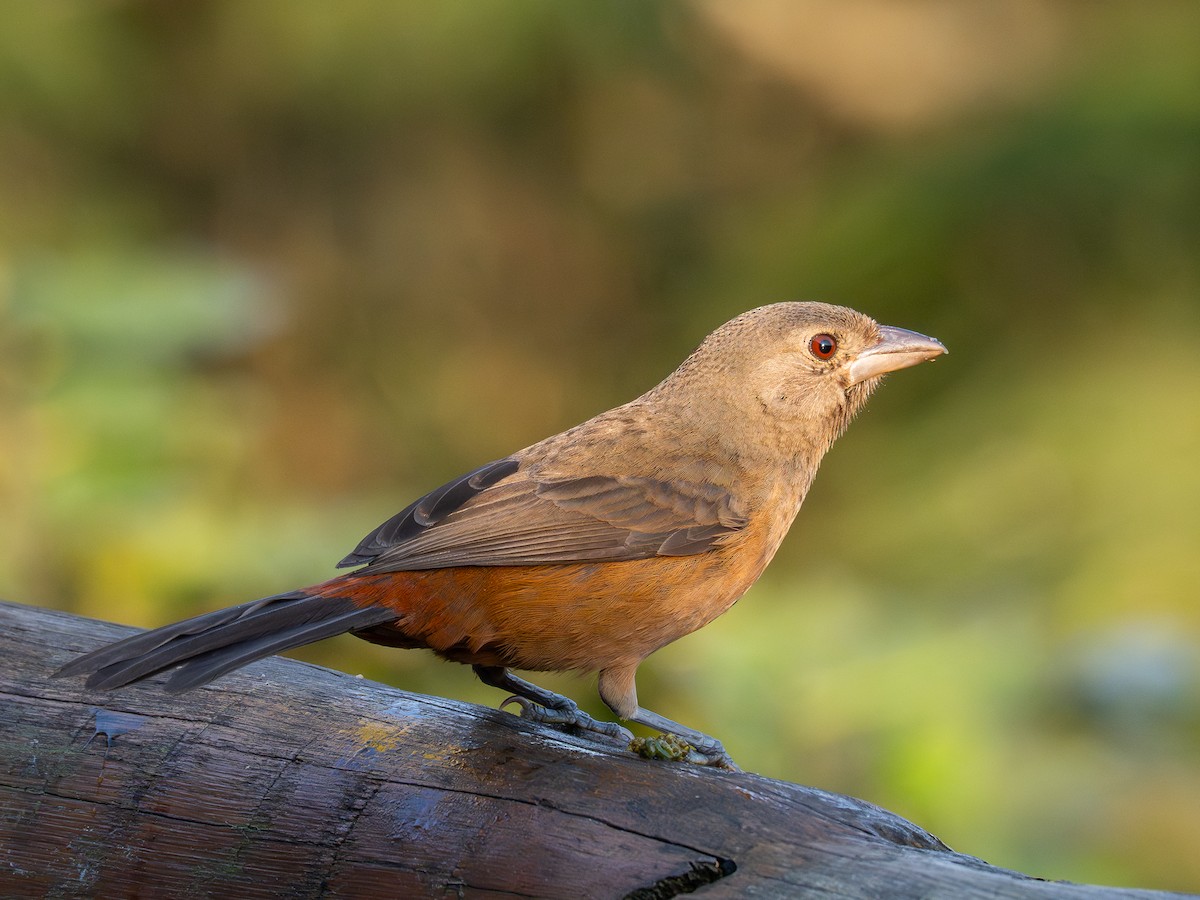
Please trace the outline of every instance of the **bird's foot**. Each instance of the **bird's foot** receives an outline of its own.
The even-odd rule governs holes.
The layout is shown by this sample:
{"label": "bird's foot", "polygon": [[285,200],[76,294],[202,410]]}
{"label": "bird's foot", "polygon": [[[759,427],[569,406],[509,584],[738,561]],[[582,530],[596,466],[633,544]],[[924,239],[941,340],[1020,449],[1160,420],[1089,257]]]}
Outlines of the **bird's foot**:
{"label": "bird's foot", "polygon": [[630,742],[630,750],[643,758],[671,761],[685,761],[693,764],[711,766],[737,772],[742,771],[733,761],[719,741],[712,739],[690,743],[679,735],[665,733],[659,736],[647,738],[636,738]]}
{"label": "bird's foot", "polygon": [[502,710],[510,704],[516,704],[521,708],[520,717],[535,722],[605,735],[627,741],[633,741],[633,734],[615,722],[600,721],[595,719],[578,708],[577,704],[566,698],[560,698],[563,702],[554,706],[541,705],[517,694],[507,698],[500,706]]}

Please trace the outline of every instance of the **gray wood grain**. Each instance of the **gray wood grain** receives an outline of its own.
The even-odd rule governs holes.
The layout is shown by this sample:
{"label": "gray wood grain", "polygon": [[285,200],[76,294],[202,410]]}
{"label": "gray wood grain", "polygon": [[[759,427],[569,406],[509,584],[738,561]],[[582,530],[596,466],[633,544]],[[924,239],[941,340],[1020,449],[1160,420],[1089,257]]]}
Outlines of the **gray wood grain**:
{"label": "gray wood grain", "polygon": [[638,759],[616,741],[606,748],[524,722],[505,712],[399,690],[298,662],[271,658],[182,697],[167,697],[153,682],[112,693],[84,691],[77,679],[50,679],[51,672],[74,655],[130,633],[130,629],[26,606],[0,602],[0,896],[223,897],[670,897],[698,888],[707,896],[1150,898],[1167,894],[1043,882],[955,853],[913,824],[865,802],[767,778]]}

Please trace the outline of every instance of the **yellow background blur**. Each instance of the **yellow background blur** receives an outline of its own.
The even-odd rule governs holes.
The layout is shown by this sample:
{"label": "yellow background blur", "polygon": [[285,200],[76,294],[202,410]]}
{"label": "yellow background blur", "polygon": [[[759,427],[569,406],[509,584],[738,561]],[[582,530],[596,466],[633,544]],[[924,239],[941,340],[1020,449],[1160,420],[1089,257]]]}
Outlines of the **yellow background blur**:
{"label": "yellow background blur", "polygon": [[[773,568],[728,617],[656,655],[641,671],[641,697],[649,707],[720,736],[745,768],[867,798],[911,818],[960,850],[1045,877],[1200,890],[1200,81],[1200,4],[983,0],[708,0],[644,3],[558,1],[6,3],[0,33],[0,595],[144,627],[322,579],[363,534],[424,490],[640,393],[669,371],[710,329],[746,308],[783,299],[826,299],[942,338],[951,356],[893,377],[830,456]],[[496,704],[466,668],[341,637],[298,655],[407,688]],[[597,705],[586,679],[548,678],[547,683]]]}

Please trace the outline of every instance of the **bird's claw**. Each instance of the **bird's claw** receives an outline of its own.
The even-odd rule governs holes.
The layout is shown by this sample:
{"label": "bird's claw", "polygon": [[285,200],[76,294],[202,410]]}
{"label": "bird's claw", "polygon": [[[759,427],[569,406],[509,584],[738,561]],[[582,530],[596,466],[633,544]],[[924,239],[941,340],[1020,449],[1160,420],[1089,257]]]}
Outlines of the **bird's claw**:
{"label": "bird's claw", "polygon": [[580,731],[596,733],[626,741],[631,751],[644,758],[686,762],[698,765],[709,766],[736,772],[742,771],[735,763],[718,740],[701,735],[703,739],[693,738],[691,742],[679,735],[665,732],[657,737],[635,739],[631,732],[617,723],[597,720],[578,708],[577,704],[567,698],[560,698],[562,702],[552,706],[533,701],[526,697],[515,694],[506,698],[500,705],[501,710],[513,703],[520,708],[519,717],[528,721]]}
{"label": "bird's claw", "polygon": [[631,742],[633,734],[615,722],[606,722],[595,719],[581,710],[573,703],[565,704],[560,708],[544,706],[519,695],[512,695],[502,702],[499,708],[503,709],[513,703],[520,707],[520,718],[539,723],[592,732]]}
{"label": "bird's claw", "polygon": [[687,761],[694,764],[723,769],[727,771],[738,773],[743,771],[723,748],[715,752],[704,752],[694,749],[687,757]]}

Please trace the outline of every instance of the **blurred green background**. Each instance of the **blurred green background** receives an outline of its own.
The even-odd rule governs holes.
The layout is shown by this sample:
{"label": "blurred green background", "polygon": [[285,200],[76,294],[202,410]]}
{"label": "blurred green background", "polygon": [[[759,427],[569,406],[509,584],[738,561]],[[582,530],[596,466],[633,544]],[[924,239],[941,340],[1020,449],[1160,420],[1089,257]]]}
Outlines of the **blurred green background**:
{"label": "blurred green background", "polygon": [[[567,1],[6,3],[0,37],[0,595],[143,627],[325,578],[362,535],[422,491],[638,394],[662,377],[712,328],[748,307],[785,299],[831,300],[942,338],[953,355],[894,377],[831,454],[776,564],[730,615],[653,657],[641,670],[641,698],[649,707],[720,736],[745,768],[867,798],[917,821],[960,850],[1044,877],[1200,890],[1200,140],[1200,4],[984,0],[765,0],[589,4]],[[466,668],[341,637],[298,655],[410,689],[497,704]],[[544,682],[597,705],[586,678],[542,678]]]}

